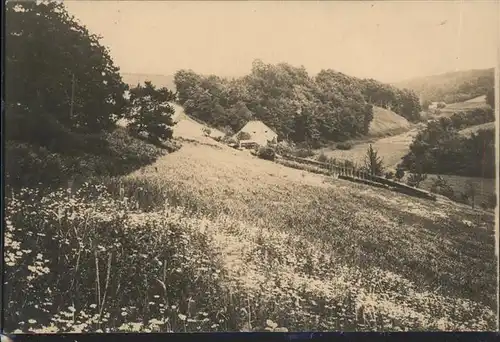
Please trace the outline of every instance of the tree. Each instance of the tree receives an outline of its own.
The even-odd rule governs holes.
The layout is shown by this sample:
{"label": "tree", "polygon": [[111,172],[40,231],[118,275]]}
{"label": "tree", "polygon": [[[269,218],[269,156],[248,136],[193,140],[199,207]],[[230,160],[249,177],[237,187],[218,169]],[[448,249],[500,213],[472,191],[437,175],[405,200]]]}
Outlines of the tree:
{"label": "tree", "polygon": [[370,144],[365,157],[365,164],[364,168],[372,175],[378,176],[382,175],[384,170],[382,158],[378,156],[378,152],[377,151],[373,149],[372,145]]}
{"label": "tree", "polygon": [[236,138],[239,140],[249,140],[251,139],[251,135],[247,132],[242,131],[238,133]]}
{"label": "tree", "polygon": [[487,93],[486,94],[486,100],[487,104],[491,106],[493,108],[495,108],[495,102],[494,87],[490,89],[489,89]]}
{"label": "tree", "polygon": [[477,188],[475,184],[470,180],[469,179],[466,183],[465,188],[465,195],[466,195],[469,200],[470,198],[472,208],[474,209],[475,205],[475,200],[477,193]]}
{"label": "tree", "polygon": [[[19,133],[31,141],[45,139],[37,136],[44,133],[44,126],[52,125],[55,130],[59,124],[59,129],[88,134],[114,130],[116,121],[124,114],[127,104],[124,94],[128,87],[122,82],[118,67],[114,65],[107,49],[100,44],[98,36],[92,34],[72,16],[68,14],[62,2],[8,1],[6,5],[6,85],[6,110],[9,122],[15,122],[22,129]],[[60,140],[51,144],[61,144]]]}
{"label": "tree", "polygon": [[409,175],[407,180],[407,184],[414,187],[418,188],[423,181],[427,179],[427,175],[423,172],[423,163],[418,160],[413,163],[412,168],[411,166],[412,171]]}
{"label": "tree", "polygon": [[176,110],[168,103],[176,98],[174,93],[165,88],[157,89],[151,82],[147,81],[144,86],[139,85],[130,90],[130,100],[131,106],[126,118],[132,122],[129,126],[136,134],[146,133],[151,141],[157,143],[163,140],[171,139],[173,133],[171,128],[174,124],[172,119],[172,115]]}

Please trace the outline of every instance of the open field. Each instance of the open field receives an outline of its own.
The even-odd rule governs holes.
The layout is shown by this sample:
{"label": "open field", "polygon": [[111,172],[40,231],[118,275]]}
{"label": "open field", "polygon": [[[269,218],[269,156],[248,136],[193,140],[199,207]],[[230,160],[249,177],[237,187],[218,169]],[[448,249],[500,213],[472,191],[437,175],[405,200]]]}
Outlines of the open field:
{"label": "open field", "polygon": [[460,134],[464,136],[469,136],[473,133],[476,133],[482,130],[495,130],[495,122],[490,122],[486,123],[469,127],[459,131]]}
{"label": "open field", "polygon": [[[81,187],[68,202],[66,191],[53,193],[36,200],[36,191],[29,190],[8,199],[7,262],[12,287],[7,302],[12,304],[23,287],[32,289],[22,308],[10,309],[8,330],[107,331],[228,331],[275,329],[279,326],[294,330],[485,330],[495,328],[496,277],[493,215],[450,203],[429,201],[297,170],[253,157],[246,152],[234,150],[202,136],[151,165],[120,179],[101,180],[101,185]],[[13,322],[28,322],[35,303],[57,303],[57,307],[44,306],[45,319],[23,326]],[[16,239],[18,229],[40,237],[26,241]],[[68,323],[66,314],[77,318]],[[99,321],[106,318],[106,329]],[[44,292],[50,282],[51,293]]]}
{"label": "open field", "polygon": [[[379,139],[372,143],[373,148],[377,150],[379,155],[383,158],[385,166],[389,169],[393,169],[400,162],[402,157],[407,153],[410,145],[418,132],[418,128],[414,128],[409,131],[404,133]],[[326,156],[331,157],[350,160],[361,166],[364,162],[366,152],[370,144],[368,141],[354,146],[349,150],[332,150],[328,148],[321,149],[319,152],[323,152]]]}
{"label": "open field", "polygon": [[435,116],[440,117],[448,117],[458,112],[463,111],[470,111],[479,108],[491,108],[485,101],[480,101],[485,97],[480,97],[478,98],[463,102],[449,104],[444,108],[440,109],[440,113]]}

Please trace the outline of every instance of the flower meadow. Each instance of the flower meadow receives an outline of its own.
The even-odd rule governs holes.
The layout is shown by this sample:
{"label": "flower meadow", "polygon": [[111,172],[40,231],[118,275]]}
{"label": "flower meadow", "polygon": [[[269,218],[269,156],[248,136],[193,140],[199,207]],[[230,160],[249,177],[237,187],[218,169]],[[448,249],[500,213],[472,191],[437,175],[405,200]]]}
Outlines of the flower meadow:
{"label": "flower meadow", "polygon": [[[254,196],[243,199],[231,182],[210,183],[211,174],[197,175],[201,186],[188,177],[194,170],[186,166],[186,176],[178,171],[172,178],[166,168],[162,174],[143,172],[128,177],[93,180],[73,188],[48,191],[32,188],[6,192],[5,249],[5,307],[7,332],[177,332],[244,331],[327,331],[487,330],[495,328],[494,295],[494,258],[485,259],[490,247],[489,222],[471,219],[460,227],[440,210],[429,211],[423,200],[401,206],[406,197],[397,194],[383,209],[375,206],[379,192],[362,185],[340,184],[333,200],[327,183],[322,190],[301,184],[287,188],[276,185],[276,196],[291,196],[298,200],[279,203],[266,184],[251,190]],[[357,212],[347,205],[344,196],[366,208]],[[418,215],[426,216],[428,221],[413,222]],[[356,194],[341,192],[356,186]],[[478,244],[484,245],[484,252],[478,252]]]}

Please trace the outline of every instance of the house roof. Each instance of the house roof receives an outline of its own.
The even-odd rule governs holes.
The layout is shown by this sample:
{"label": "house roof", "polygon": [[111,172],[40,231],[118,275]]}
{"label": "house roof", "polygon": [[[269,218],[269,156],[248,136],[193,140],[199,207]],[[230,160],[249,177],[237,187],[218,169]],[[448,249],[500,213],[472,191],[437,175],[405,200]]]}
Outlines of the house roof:
{"label": "house roof", "polygon": [[240,131],[241,132],[247,132],[251,134],[271,134],[276,135],[276,133],[270,128],[261,121],[257,120],[252,120],[247,123]]}

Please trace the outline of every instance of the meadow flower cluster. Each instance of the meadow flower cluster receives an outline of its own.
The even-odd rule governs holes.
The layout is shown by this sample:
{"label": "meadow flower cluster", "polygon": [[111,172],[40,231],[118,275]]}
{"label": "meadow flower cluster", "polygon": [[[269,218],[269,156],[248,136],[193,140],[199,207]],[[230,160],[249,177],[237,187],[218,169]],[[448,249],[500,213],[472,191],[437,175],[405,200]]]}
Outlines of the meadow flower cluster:
{"label": "meadow flower cluster", "polygon": [[[495,313],[488,300],[492,296],[489,278],[482,277],[491,265],[463,258],[451,264],[443,258],[435,259],[436,253],[456,253],[457,245],[468,248],[477,229],[488,222],[476,223],[471,217],[462,215],[460,221],[466,219],[474,224],[459,234],[450,215],[430,215],[429,207],[418,201],[411,208],[379,207],[363,202],[377,196],[377,192],[352,195],[338,192],[334,195],[304,186],[289,191],[282,183],[252,188],[233,188],[233,183],[211,184],[208,177],[186,178],[186,182],[179,182],[147,169],[132,177],[104,179],[82,185],[71,191],[63,189],[46,193],[31,188],[8,194],[6,210],[6,326],[9,331],[56,332],[158,332],[234,331],[367,330],[399,331],[410,330],[486,330],[495,327]],[[441,229],[440,248],[436,248],[436,234],[427,225]],[[343,196],[347,196],[366,209],[356,211]],[[466,269],[476,268],[476,276],[465,276]],[[488,290],[485,296],[474,290],[479,285]],[[471,294],[461,295],[461,288],[469,286]],[[252,192],[252,197],[242,197],[242,191]],[[439,288],[447,276],[445,292]],[[428,222],[414,215],[428,215]],[[381,210],[395,215],[381,215]],[[398,233],[404,238],[394,239]],[[283,198],[297,200],[284,202]]]}

